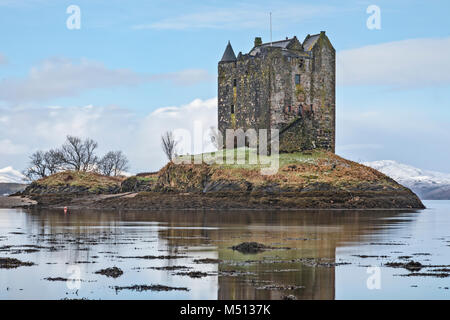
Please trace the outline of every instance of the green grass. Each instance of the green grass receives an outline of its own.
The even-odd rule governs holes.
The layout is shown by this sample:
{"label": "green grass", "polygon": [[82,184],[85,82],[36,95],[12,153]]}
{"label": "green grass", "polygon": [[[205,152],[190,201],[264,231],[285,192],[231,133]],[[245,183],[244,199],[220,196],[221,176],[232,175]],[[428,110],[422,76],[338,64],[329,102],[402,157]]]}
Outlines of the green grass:
{"label": "green grass", "polygon": [[[236,149],[229,149],[208,153],[193,155],[189,155],[179,156],[177,159],[177,163],[183,161],[186,163],[194,163],[194,159],[203,159],[205,163],[210,163],[221,168],[238,169],[258,169],[266,167],[269,167],[274,158],[271,156],[258,156],[256,149],[244,148],[238,148]],[[281,167],[289,164],[302,163],[309,163],[313,164],[318,159],[327,157],[327,154],[323,151],[317,150],[317,151],[290,153],[283,153],[279,154],[279,166]],[[250,163],[250,158],[252,158],[252,163]]]}
{"label": "green grass", "polygon": [[138,175],[137,180],[144,182],[147,182],[156,181],[158,177],[155,175],[156,176],[144,177],[139,177]]}
{"label": "green grass", "polygon": [[102,189],[110,186],[119,185],[124,178],[112,177],[105,176],[95,173],[91,172],[71,171],[63,171],[55,174],[41,179],[36,181],[37,184],[47,186],[62,186],[66,185],[75,186],[81,186],[86,187],[92,190]]}

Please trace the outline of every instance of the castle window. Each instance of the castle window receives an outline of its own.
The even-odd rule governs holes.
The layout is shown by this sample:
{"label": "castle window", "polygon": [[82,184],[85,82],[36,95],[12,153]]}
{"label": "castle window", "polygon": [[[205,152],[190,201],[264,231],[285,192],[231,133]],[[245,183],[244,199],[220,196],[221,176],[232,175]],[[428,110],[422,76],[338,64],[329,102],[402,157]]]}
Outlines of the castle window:
{"label": "castle window", "polygon": [[291,110],[291,106],[288,106],[288,111],[290,114]]}
{"label": "castle window", "polygon": [[237,85],[237,81],[235,78],[233,81],[233,86],[236,87]]}
{"label": "castle window", "polygon": [[234,105],[231,105],[231,114],[234,114],[235,113],[235,109]]}
{"label": "castle window", "polygon": [[296,85],[300,84],[300,74],[296,74],[295,77],[295,83]]}

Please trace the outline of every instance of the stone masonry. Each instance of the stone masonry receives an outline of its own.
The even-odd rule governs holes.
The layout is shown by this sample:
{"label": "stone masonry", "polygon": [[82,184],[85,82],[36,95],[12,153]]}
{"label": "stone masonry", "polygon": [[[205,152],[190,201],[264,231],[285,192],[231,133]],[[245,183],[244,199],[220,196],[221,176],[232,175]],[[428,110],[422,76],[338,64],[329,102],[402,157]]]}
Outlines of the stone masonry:
{"label": "stone masonry", "polygon": [[279,129],[280,152],[293,152],[319,148],[335,152],[335,50],[324,31],[315,35],[308,35],[302,43],[295,37],[270,43],[262,43],[261,38],[255,38],[254,48],[247,54],[239,53],[237,58],[229,42],[224,54],[218,65],[218,129],[225,138],[227,129],[256,129]]}

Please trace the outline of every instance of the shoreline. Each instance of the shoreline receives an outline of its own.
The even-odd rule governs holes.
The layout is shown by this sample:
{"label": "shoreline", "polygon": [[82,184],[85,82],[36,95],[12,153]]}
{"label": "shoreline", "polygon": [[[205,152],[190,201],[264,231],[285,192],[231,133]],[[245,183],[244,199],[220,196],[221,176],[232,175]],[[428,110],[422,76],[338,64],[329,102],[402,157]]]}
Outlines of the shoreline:
{"label": "shoreline", "polygon": [[29,208],[38,205],[37,201],[31,199],[27,197],[15,196],[0,196],[0,209],[4,209],[25,208]]}
{"label": "shoreline", "polygon": [[412,201],[411,193],[407,191],[392,191],[388,192],[357,193],[339,192],[288,193],[272,194],[247,194],[240,192],[217,193],[211,194],[160,192],[130,192],[118,194],[99,194],[95,195],[77,194],[59,194],[29,195],[29,197],[7,197],[11,200],[5,202],[6,206],[0,201],[0,208],[57,209],[69,208],[71,210],[115,210],[148,211],[180,210],[197,211],[209,210],[214,211],[227,211],[231,210],[246,211],[262,210],[267,211],[302,211],[325,210],[420,210],[425,208],[420,200]]}

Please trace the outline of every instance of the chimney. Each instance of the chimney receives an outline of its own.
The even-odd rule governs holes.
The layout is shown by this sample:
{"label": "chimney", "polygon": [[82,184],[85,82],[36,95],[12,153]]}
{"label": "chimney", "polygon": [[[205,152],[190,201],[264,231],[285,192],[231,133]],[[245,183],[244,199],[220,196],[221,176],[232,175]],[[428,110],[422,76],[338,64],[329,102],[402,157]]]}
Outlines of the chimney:
{"label": "chimney", "polygon": [[255,47],[262,45],[262,41],[261,37],[255,37],[254,44]]}

